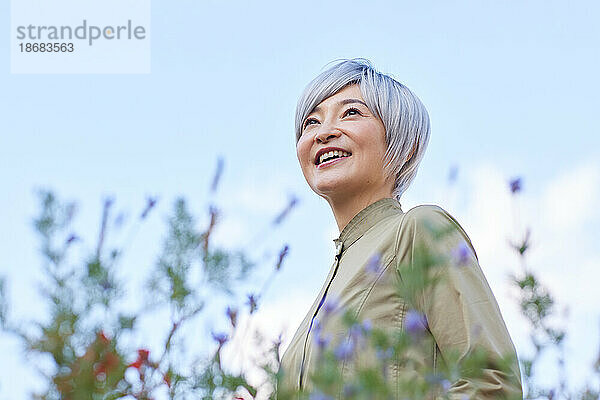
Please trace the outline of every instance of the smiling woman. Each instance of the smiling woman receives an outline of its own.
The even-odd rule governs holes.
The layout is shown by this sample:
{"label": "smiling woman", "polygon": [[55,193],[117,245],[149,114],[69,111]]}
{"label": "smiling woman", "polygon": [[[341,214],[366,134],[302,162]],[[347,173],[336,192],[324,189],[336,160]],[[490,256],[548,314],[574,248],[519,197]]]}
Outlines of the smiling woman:
{"label": "smiling woman", "polygon": [[[458,376],[444,388],[451,398],[492,399],[504,397],[522,398],[521,377],[515,349],[494,296],[480,267],[475,250],[466,232],[450,214],[437,205],[421,205],[404,212],[400,204],[400,197],[413,180],[428,143],[430,132],[429,116],[421,101],[405,86],[388,76],[376,71],[367,60],[355,59],[340,62],[317,76],[307,87],[299,100],[296,112],[296,156],[310,189],[329,203],[340,232],[335,240],[336,255],[325,282],[282,357],[280,368],[281,380],[277,389],[278,398],[285,398],[284,392],[312,391],[323,344],[327,342],[333,346],[345,379],[349,379],[350,372],[369,366],[377,357],[367,351],[353,353],[357,330],[347,328],[343,317],[332,312],[334,308],[350,310],[354,319],[392,334],[415,330],[414,326],[424,325],[426,349],[420,356],[411,355],[415,364],[430,367],[434,372],[457,354],[459,362],[469,355],[481,351],[487,351],[489,361],[478,376]],[[402,295],[398,290],[422,265],[417,256],[421,249],[448,256],[438,262],[440,282],[414,301]],[[396,358],[381,372],[395,390],[391,398],[403,398],[403,384],[415,380],[415,371]],[[332,389],[330,395],[339,398],[351,397],[347,389],[357,382],[348,382]],[[458,253],[461,268],[452,267],[450,261]],[[509,360],[508,369],[501,369],[499,360]],[[431,234],[435,232],[444,231],[443,237]]]}

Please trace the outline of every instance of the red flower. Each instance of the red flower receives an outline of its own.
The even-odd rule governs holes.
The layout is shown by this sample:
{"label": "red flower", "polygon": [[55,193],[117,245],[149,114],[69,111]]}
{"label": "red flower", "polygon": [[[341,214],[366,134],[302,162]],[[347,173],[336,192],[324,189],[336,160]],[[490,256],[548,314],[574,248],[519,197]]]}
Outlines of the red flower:
{"label": "red flower", "polygon": [[143,349],[139,349],[138,352],[138,358],[142,360],[143,362],[147,362],[148,360],[149,354],[149,350]]}
{"label": "red flower", "polygon": [[139,370],[142,366],[148,363],[149,355],[149,350],[145,349],[139,349],[138,352],[138,358],[132,363],[127,366],[127,368],[131,367],[135,368]]}
{"label": "red flower", "polygon": [[129,369],[129,367],[133,367],[139,370],[140,369],[142,365],[142,361],[138,359],[137,360],[127,366]]}

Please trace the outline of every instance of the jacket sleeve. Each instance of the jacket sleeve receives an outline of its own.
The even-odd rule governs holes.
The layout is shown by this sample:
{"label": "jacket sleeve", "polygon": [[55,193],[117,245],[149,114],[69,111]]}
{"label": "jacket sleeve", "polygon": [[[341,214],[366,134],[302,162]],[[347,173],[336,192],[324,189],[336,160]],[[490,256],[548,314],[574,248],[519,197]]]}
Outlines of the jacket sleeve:
{"label": "jacket sleeve", "polygon": [[[510,337],[496,300],[478,262],[478,258],[469,238],[457,221],[441,207],[433,205],[424,205],[413,208],[406,214],[402,225],[403,237],[408,237],[410,244],[405,246],[405,259],[411,269],[420,268],[426,270],[425,275],[437,280],[435,284],[417,293],[415,306],[425,313],[429,330],[435,341],[443,362],[447,362],[453,353],[460,363],[468,355],[476,351],[482,351],[487,354],[484,368],[479,376],[465,375],[451,383],[448,393],[450,399],[497,399],[502,398],[523,399],[520,370],[514,345]],[[424,266],[429,262],[435,267],[428,269]],[[398,266],[400,275],[403,267]],[[500,363],[507,360],[507,364]]]}

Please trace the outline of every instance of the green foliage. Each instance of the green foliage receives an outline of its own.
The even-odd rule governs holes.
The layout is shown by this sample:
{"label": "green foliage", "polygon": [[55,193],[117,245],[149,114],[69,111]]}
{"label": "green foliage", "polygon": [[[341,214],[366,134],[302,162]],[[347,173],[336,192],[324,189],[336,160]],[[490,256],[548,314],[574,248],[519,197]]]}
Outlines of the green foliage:
{"label": "green foliage", "polygon": [[[526,388],[525,398],[530,399],[546,398],[551,399],[559,398],[574,399],[598,399],[600,394],[588,384],[577,393],[568,393],[565,370],[565,361],[564,340],[566,336],[566,331],[560,328],[551,326],[550,320],[555,316],[555,300],[532,271],[526,267],[526,259],[530,245],[531,230],[527,228],[524,237],[520,243],[510,243],[511,247],[521,259],[522,269],[519,274],[510,274],[510,280],[519,290],[519,303],[522,314],[530,324],[530,339],[535,351],[532,356],[520,356],[520,362]],[[555,386],[549,388],[538,385],[535,379],[536,365],[543,352],[553,347],[558,351],[559,356],[557,361],[559,376],[559,380]],[[598,363],[600,363],[600,348],[597,357]],[[600,378],[600,370],[595,370],[596,375]],[[513,195],[519,191],[520,186],[518,191],[513,191]]]}
{"label": "green foliage", "polygon": [[[244,371],[232,372],[222,363],[222,351],[236,334],[244,329],[237,321],[242,308],[232,305],[227,312],[231,333],[212,333],[216,350],[189,363],[176,362],[175,351],[183,352],[181,341],[175,340],[183,325],[202,314],[206,305],[218,295],[236,301],[236,286],[248,279],[257,266],[243,251],[220,248],[212,244],[211,236],[219,221],[220,211],[211,204],[208,211],[208,223],[205,229],[198,229],[196,221],[183,198],[176,199],[167,222],[167,231],[162,248],[148,282],[153,306],[133,313],[123,313],[118,303],[126,297],[116,269],[124,248],[105,249],[110,233],[112,199],[104,201],[98,241],[94,251],[86,256],[79,265],[68,265],[69,250],[78,237],[69,230],[76,209],[74,203],[61,203],[51,191],[40,191],[41,212],[33,224],[40,239],[43,259],[43,291],[48,307],[48,320],[35,323],[36,334],[21,329],[21,324],[11,320],[8,314],[5,279],[0,278],[0,320],[3,330],[17,335],[31,352],[51,358],[53,366],[50,371],[43,371],[48,385],[46,392],[35,395],[39,399],[154,399],[159,389],[165,389],[170,399],[200,398],[207,399],[256,398],[265,387],[250,384]],[[318,367],[310,376],[313,389],[297,393],[283,387],[276,393],[271,390],[280,386],[284,373],[279,367],[281,336],[272,344],[259,366],[267,377],[266,385],[270,399],[325,399],[341,395],[345,399],[388,399],[397,389],[391,376],[394,366],[398,368],[398,387],[403,397],[413,399],[450,399],[452,387],[460,386],[462,380],[477,379],[487,367],[508,372],[515,361],[512,357],[492,358],[482,348],[465,355],[450,349],[434,370],[421,362],[423,353],[430,352],[434,344],[424,335],[409,331],[388,332],[358,319],[356,310],[339,310],[343,324],[351,334],[348,341],[323,346],[318,353]],[[531,324],[531,338],[535,351],[532,357],[521,357],[520,362],[527,386],[527,398],[597,399],[600,393],[589,386],[572,395],[567,394],[563,380],[557,388],[539,388],[534,381],[536,363],[545,347],[554,346],[561,352],[566,332],[547,323],[554,314],[554,299],[530,270],[524,270],[521,274],[512,276],[511,281],[519,290],[519,303],[523,314]],[[448,264],[447,256],[433,253],[428,246],[417,244],[411,266],[402,266],[402,281],[397,290],[409,310],[421,310],[430,291],[441,281],[440,266]],[[171,324],[160,351],[127,348],[122,339],[124,333],[136,334],[141,316],[158,306],[170,311]],[[253,316],[265,291],[290,251],[287,243],[281,250],[270,275],[260,291],[246,298],[248,319]],[[268,226],[277,227],[298,201],[294,199]],[[524,259],[529,247],[529,230],[524,241],[511,247]],[[150,198],[136,223],[141,225],[156,203],[156,199]],[[450,230],[438,230],[426,225],[434,241],[442,241]],[[344,370],[343,366],[351,366],[358,356],[371,358],[371,362]],[[212,187],[213,193],[223,166],[221,161]],[[593,369],[600,377],[600,356]]]}
{"label": "green foliage", "polygon": [[[34,396],[39,399],[115,399],[122,398],[151,399],[159,387],[167,387],[170,399],[187,398],[191,394],[203,398],[225,397],[242,388],[255,397],[258,390],[247,382],[243,373],[232,374],[222,368],[220,353],[223,343],[214,355],[205,360],[202,368],[198,368],[200,358],[187,365],[173,363],[172,353],[181,343],[174,340],[183,325],[200,314],[208,300],[217,292],[232,294],[235,286],[249,277],[256,265],[240,250],[228,250],[211,246],[210,237],[220,214],[213,205],[209,210],[210,225],[203,232],[197,229],[195,219],[188,210],[185,200],[181,198],[175,200],[162,250],[151,276],[152,308],[142,308],[136,313],[122,313],[119,303],[124,297],[123,285],[117,274],[117,266],[124,248],[105,248],[111,233],[109,227],[118,225],[111,222],[112,199],[105,199],[98,238],[93,252],[77,265],[67,263],[70,248],[79,238],[69,230],[75,211],[75,203],[63,204],[51,191],[39,191],[41,210],[33,225],[41,242],[41,251],[44,258],[42,292],[47,301],[49,319],[33,324],[39,329],[34,333],[21,329],[21,322],[8,319],[4,279],[0,279],[0,321],[4,330],[18,336],[31,353],[50,357],[53,364],[49,371],[39,370],[46,378],[47,390]],[[143,348],[137,349],[127,348],[122,340],[124,332],[136,333],[137,322],[142,315],[155,307],[163,307],[171,311],[172,324],[160,355]],[[157,201],[150,197],[134,228],[146,220]],[[256,300],[262,293],[254,296],[253,313],[257,306]],[[279,256],[277,271],[281,266],[284,256]],[[136,374],[124,374],[132,368]]]}

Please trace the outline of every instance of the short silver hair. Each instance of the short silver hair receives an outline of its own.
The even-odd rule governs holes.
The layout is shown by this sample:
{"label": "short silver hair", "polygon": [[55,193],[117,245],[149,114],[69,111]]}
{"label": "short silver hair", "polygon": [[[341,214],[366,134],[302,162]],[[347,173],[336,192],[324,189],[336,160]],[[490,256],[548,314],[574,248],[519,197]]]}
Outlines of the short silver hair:
{"label": "short silver hair", "polygon": [[295,120],[296,145],[301,137],[303,122],[319,103],[351,84],[358,84],[367,106],[382,122],[385,128],[385,136],[387,148],[384,158],[385,177],[395,176],[393,195],[398,201],[415,177],[421,160],[424,155],[430,137],[430,122],[428,112],[420,100],[405,86],[388,75],[376,71],[369,60],[362,58],[344,59],[320,74],[307,85],[297,104]]}

